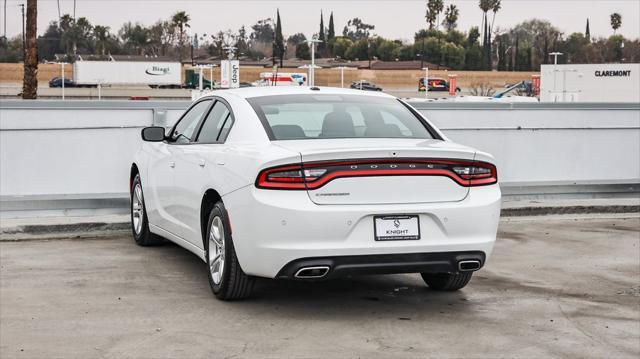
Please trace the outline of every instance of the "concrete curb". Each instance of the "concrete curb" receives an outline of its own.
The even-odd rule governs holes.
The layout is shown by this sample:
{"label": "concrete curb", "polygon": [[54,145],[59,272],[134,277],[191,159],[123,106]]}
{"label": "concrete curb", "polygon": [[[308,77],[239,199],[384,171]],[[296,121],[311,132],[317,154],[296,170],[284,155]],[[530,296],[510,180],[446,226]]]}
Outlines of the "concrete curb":
{"label": "concrete curb", "polygon": [[[125,235],[129,235],[131,230],[129,222],[83,222],[85,223],[43,224],[18,225],[0,229],[0,241],[17,241],[51,239],[75,239]],[[640,205],[632,204],[628,205],[579,205],[557,206],[528,206],[503,208],[500,216],[504,218],[515,217],[528,217],[562,215],[607,214],[632,214],[636,215],[640,213]]]}
{"label": "concrete curb", "polygon": [[130,223],[126,222],[115,223],[93,222],[85,223],[61,224],[33,225],[26,225],[0,229],[0,241],[13,241],[36,240],[44,239],[79,238],[111,236],[130,234]]}
{"label": "concrete curb", "polygon": [[501,217],[537,216],[568,214],[602,214],[625,213],[640,213],[640,205],[577,205],[575,206],[531,206],[507,208],[503,208],[501,212]]}

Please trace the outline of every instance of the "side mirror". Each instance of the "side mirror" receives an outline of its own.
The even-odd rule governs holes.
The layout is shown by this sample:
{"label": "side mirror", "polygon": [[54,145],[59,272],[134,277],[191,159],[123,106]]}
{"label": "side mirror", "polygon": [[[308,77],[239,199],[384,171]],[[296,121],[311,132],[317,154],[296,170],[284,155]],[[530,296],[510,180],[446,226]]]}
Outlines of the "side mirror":
{"label": "side mirror", "polygon": [[153,126],[155,127],[147,127],[143,128],[141,132],[142,138],[144,141],[153,142],[160,142],[164,140],[165,138],[165,129],[162,127]]}

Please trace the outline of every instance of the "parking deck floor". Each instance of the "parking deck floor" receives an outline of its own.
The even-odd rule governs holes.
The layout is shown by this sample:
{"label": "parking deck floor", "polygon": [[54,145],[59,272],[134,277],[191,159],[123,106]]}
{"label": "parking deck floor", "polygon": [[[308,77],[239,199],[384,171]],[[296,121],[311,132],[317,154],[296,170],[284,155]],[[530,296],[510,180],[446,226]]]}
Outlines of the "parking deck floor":
{"label": "parking deck floor", "polygon": [[426,288],[418,274],[359,277],[322,283],[259,281],[254,298],[239,302],[216,301],[209,289],[204,264],[189,252],[171,244],[150,248],[136,247],[130,237],[102,237],[98,239],[0,242],[0,358],[108,358],[205,357],[308,358],[526,357],[637,358],[640,354],[640,217],[623,218],[561,219],[517,219],[501,222],[498,242],[487,266],[475,275],[468,287],[456,293],[438,293]]}

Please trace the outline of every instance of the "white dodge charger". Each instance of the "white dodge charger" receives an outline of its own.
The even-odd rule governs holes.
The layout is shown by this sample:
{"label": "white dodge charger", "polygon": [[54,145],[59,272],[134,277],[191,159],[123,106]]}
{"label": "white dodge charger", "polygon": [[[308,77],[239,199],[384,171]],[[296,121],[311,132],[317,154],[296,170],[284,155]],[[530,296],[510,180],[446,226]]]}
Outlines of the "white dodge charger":
{"label": "white dodge charger", "polygon": [[473,273],[485,264],[496,239],[501,197],[496,168],[490,155],[452,142],[411,106],[389,95],[334,88],[302,87],[263,87],[219,91],[195,101],[170,130],[168,136],[163,127],[148,127],[142,130],[143,143],[132,164],[130,181],[132,230],[136,243],[146,247],[166,238],[193,252],[206,262],[212,291],[220,299],[241,299],[251,294],[255,277],[302,280],[320,280],[360,274],[419,273],[430,288],[437,290],[458,290],[468,283]]}

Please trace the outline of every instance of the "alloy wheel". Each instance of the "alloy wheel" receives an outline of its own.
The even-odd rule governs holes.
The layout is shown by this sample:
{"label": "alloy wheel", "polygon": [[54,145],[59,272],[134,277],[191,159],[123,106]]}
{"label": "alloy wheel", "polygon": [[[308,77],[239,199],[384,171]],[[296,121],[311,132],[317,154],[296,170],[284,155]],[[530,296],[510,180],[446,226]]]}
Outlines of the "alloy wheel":
{"label": "alloy wheel", "polygon": [[132,210],[133,224],[134,230],[136,235],[139,235],[142,231],[143,226],[144,206],[142,190],[140,184],[136,184],[134,188],[132,202]]}
{"label": "alloy wheel", "polygon": [[209,235],[209,267],[212,279],[215,285],[220,284],[223,274],[225,262],[225,242],[224,227],[222,219],[218,216],[213,218]]}

